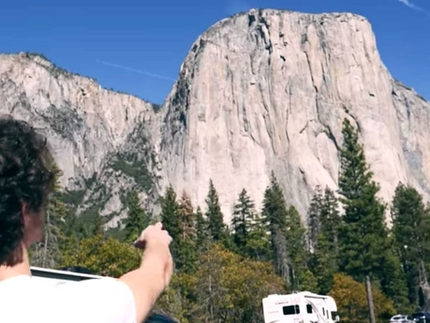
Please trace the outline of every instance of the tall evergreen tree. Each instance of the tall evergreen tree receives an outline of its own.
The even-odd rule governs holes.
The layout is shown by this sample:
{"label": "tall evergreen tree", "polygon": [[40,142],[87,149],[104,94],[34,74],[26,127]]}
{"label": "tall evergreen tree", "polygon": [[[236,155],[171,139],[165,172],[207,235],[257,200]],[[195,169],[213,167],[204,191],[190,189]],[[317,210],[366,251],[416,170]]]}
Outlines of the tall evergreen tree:
{"label": "tall evergreen tree", "polygon": [[307,266],[308,256],[306,249],[306,240],[305,229],[298,212],[292,205],[288,210],[287,217],[286,238],[288,249],[289,258],[291,262],[290,272],[291,286],[294,290],[299,290],[307,279],[309,279],[308,274],[309,275]]}
{"label": "tall evergreen tree", "polygon": [[308,241],[307,245],[310,252],[314,252],[315,248],[316,248],[317,242],[321,227],[321,219],[320,221],[321,216],[322,200],[322,190],[318,185],[315,189],[315,192],[310,204],[307,216],[307,221],[308,231],[307,233]]}
{"label": "tall evergreen tree", "polygon": [[262,214],[263,218],[271,237],[272,261],[278,274],[286,281],[288,286],[290,283],[290,267],[286,236],[287,218],[287,214],[288,212],[285,199],[281,188],[273,172],[272,171],[270,187],[269,185],[265,191],[263,203],[263,209]]}
{"label": "tall evergreen tree", "polygon": [[326,188],[320,199],[319,212],[319,219],[320,229],[317,238],[317,243],[314,250],[314,254],[312,255],[310,264],[317,281],[318,288],[320,293],[327,293],[332,289],[333,276],[338,270],[339,259],[338,254],[339,247],[338,240],[338,233],[341,221],[340,215],[337,206],[337,200],[333,191],[328,188]]}
{"label": "tall evergreen tree", "polygon": [[326,187],[322,198],[321,205],[320,221],[321,227],[321,232],[323,232],[329,244],[330,251],[335,258],[338,258],[339,247],[338,240],[339,230],[341,223],[341,218],[340,213],[338,209],[338,200],[335,195],[335,194],[330,188]]}
{"label": "tall evergreen tree", "polygon": [[223,220],[223,215],[221,211],[218,194],[211,179],[210,179],[209,187],[209,191],[206,199],[207,209],[206,215],[208,223],[208,228],[210,235],[211,239],[216,242],[221,241],[225,242],[227,235],[226,226]]}
{"label": "tall evergreen tree", "polygon": [[429,218],[422,200],[422,196],[412,187],[403,185],[401,182],[397,187],[393,198],[391,211],[393,224],[392,229],[395,247],[400,256],[401,263],[407,280],[409,300],[411,304],[420,305],[425,304],[418,304],[420,287],[425,289],[428,288],[427,276],[427,272],[426,268],[429,261],[430,244],[426,235],[430,230],[428,218]]}
{"label": "tall evergreen tree", "polygon": [[[372,179],[373,175],[366,162],[363,147],[359,142],[358,133],[347,119],[344,120],[342,133],[344,141],[341,153],[341,169],[339,179],[339,191],[344,209],[343,222],[339,229],[340,261],[341,269],[353,277],[363,282],[365,275],[369,275],[380,282],[388,270],[397,277],[401,274],[399,268],[395,268],[391,246],[384,220],[385,214],[385,206],[376,196],[380,188]],[[391,285],[382,286],[384,292],[393,297],[404,293],[401,285],[394,291]],[[387,263],[392,264],[392,268],[387,269]]]}
{"label": "tall evergreen tree", "polygon": [[199,250],[205,250],[208,245],[209,238],[208,225],[207,221],[204,215],[201,210],[200,206],[198,206],[196,212],[195,220],[196,236],[196,243],[198,247]]}
{"label": "tall evergreen tree", "polygon": [[254,220],[250,225],[247,241],[246,248],[246,255],[252,259],[259,261],[270,261],[272,258],[270,250],[270,236],[268,235],[267,228],[262,217],[255,213]]}
{"label": "tall evergreen tree", "polygon": [[376,195],[379,190],[379,186],[371,179],[373,175],[366,162],[363,147],[359,144],[357,131],[355,131],[349,121],[346,118],[343,125],[343,132],[344,143],[341,152],[341,169],[339,179],[339,191],[342,197],[341,201],[344,206],[344,211],[343,224],[340,229],[342,269],[355,278],[364,279],[364,276],[380,270],[381,262],[381,257],[385,252],[387,248],[387,231],[384,225],[384,216],[385,206],[378,199]]}
{"label": "tall evergreen tree", "polygon": [[125,240],[130,243],[136,240],[140,235],[142,230],[149,225],[149,218],[146,214],[143,208],[141,207],[139,197],[136,191],[133,190],[127,194],[126,201],[126,205],[128,209],[128,215],[124,222],[125,224]]}
{"label": "tall evergreen tree", "polygon": [[179,207],[178,212],[181,224],[181,235],[183,240],[187,237],[194,238],[196,234],[196,229],[194,224],[196,215],[194,212],[193,206],[190,198],[184,190],[179,201]]}
{"label": "tall evergreen tree", "polygon": [[94,236],[99,235],[103,236],[105,231],[104,230],[104,224],[103,219],[99,212],[97,211],[94,216],[91,226],[91,235]]}
{"label": "tall evergreen tree", "polygon": [[176,259],[176,267],[183,272],[190,273],[195,271],[195,266],[197,259],[197,247],[196,242],[197,240],[195,224],[195,215],[192,203],[189,196],[184,191],[179,201],[179,206],[178,213],[180,221],[181,229],[180,238],[178,242],[179,246],[178,255]]}
{"label": "tall evergreen tree", "polygon": [[67,238],[63,229],[62,223],[65,221],[67,214],[67,210],[60,198],[62,191],[59,180],[63,173],[54,162],[53,166],[53,170],[56,175],[56,181],[53,193],[49,201],[45,212],[44,237],[43,241],[35,245],[31,251],[32,265],[47,268],[55,268],[59,261],[61,256],[61,244],[63,244]]}
{"label": "tall evergreen tree", "polygon": [[177,202],[177,197],[176,193],[171,185],[166,189],[165,195],[161,199],[161,219],[163,226],[169,233],[172,238],[172,241],[170,246],[173,257],[176,258],[178,254],[179,250],[179,241],[181,234],[181,223],[179,215],[179,206]]}
{"label": "tall evergreen tree", "polygon": [[239,195],[238,200],[234,206],[234,209],[232,219],[233,240],[240,254],[246,255],[247,251],[247,248],[251,226],[254,221],[254,203],[248,195],[246,190],[244,188]]}

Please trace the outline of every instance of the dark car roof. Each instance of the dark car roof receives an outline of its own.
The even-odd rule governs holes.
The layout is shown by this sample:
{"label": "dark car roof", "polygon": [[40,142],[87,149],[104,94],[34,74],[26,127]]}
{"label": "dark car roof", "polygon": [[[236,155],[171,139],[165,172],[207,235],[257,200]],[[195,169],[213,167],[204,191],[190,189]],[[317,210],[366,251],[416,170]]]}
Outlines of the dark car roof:
{"label": "dark car roof", "polygon": [[430,313],[428,312],[417,312],[411,315],[414,317],[421,317],[423,316],[427,318],[430,318]]}

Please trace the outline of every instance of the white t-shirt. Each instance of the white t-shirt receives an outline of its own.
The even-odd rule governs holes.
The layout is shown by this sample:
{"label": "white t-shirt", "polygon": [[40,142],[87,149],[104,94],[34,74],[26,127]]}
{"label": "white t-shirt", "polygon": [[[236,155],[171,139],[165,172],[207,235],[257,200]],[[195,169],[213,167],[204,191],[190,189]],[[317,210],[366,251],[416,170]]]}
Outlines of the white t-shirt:
{"label": "white t-shirt", "polygon": [[132,292],[126,284],[114,278],[94,279],[77,282],[72,281],[58,284],[49,284],[33,277],[21,275],[0,282],[0,323],[136,323],[135,312],[135,302]]}

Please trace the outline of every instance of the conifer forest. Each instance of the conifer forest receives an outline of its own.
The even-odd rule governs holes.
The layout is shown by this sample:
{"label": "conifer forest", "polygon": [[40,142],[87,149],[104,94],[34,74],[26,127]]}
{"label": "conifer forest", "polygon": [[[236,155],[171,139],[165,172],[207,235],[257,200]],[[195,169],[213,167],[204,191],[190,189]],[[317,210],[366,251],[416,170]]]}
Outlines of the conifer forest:
{"label": "conifer forest", "polygon": [[430,266],[430,207],[425,204],[420,194],[412,187],[399,183],[392,201],[383,201],[377,197],[379,186],[373,179],[358,133],[346,119],[343,124],[343,143],[339,152],[341,161],[337,192],[325,187],[317,187],[307,214],[301,214],[285,199],[280,182],[286,180],[272,175],[271,182],[265,191],[262,209],[256,209],[245,187],[237,195],[237,201],[231,216],[231,223],[224,223],[216,187],[209,181],[205,205],[193,205],[186,192],[175,192],[172,187],[167,188],[159,202],[161,213],[154,218],[141,207],[137,193],[128,191],[124,202],[128,210],[128,217],[123,220],[121,228],[104,230],[102,216],[96,216],[90,222],[80,219],[69,206],[64,192],[59,185],[50,201],[46,214],[45,240],[31,250],[32,265],[50,268],[69,266],[83,266],[97,274],[117,277],[139,265],[142,252],[132,247],[133,242],[148,224],[161,220],[173,239],[171,249],[175,263],[175,271],[171,284],[156,304],[155,311],[170,315],[180,322],[191,323],[197,322],[224,323],[236,322],[263,323],[262,299],[271,294],[304,291],[331,295],[336,301],[341,322],[360,323],[368,321],[369,313],[366,298],[365,277],[370,276],[376,322],[387,322],[392,315],[428,308],[430,296],[428,273]]}

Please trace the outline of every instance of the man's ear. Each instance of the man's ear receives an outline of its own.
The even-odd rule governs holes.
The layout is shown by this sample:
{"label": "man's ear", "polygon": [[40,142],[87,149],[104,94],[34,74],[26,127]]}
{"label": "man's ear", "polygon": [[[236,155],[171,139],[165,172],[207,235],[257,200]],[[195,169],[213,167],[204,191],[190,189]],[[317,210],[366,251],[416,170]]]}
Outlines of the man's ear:
{"label": "man's ear", "polygon": [[21,212],[23,223],[26,229],[30,224],[31,220],[31,214],[30,209],[28,203],[24,202],[23,201],[21,208]]}

